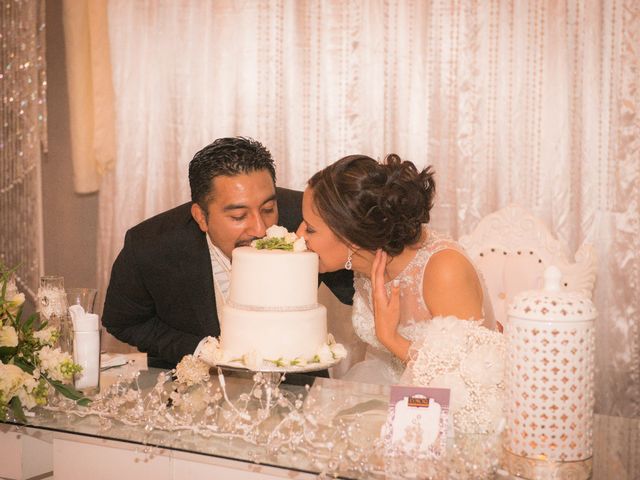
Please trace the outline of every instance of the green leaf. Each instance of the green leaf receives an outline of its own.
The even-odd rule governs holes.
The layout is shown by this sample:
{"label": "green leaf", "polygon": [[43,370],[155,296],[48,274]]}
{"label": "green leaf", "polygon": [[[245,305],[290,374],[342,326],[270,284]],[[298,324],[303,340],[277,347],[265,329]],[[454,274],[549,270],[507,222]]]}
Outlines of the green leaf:
{"label": "green leaf", "polygon": [[26,424],[27,420],[20,400],[18,396],[14,396],[9,402],[14,416],[19,422]]}
{"label": "green leaf", "polygon": [[54,388],[60,393],[66,397],[70,399],[74,400],[79,404],[84,406],[88,405],[92,400],[86,397],[80,392],[71,386],[62,383],[56,380],[48,379],[50,378],[45,377]]}
{"label": "green leaf", "polygon": [[0,359],[4,364],[8,363],[10,359],[14,356],[17,351],[17,347],[0,347]]}
{"label": "green leaf", "polygon": [[30,374],[32,374],[34,370],[34,366],[30,364],[22,359],[18,357],[17,357],[13,359],[13,363],[24,371]]}
{"label": "green leaf", "polygon": [[32,326],[37,316],[36,314],[32,314],[23,324],[22,326],[22,330],[25,334],[26,333],[32,330]]}
{"label": "green leaf", "polygon": [[281,237],[272,237],[270,238],[263,238],[256,241],[256,249],[266,249],[273,250],[275,249],[291,251],[293,250],[293,243],[288,243]]}

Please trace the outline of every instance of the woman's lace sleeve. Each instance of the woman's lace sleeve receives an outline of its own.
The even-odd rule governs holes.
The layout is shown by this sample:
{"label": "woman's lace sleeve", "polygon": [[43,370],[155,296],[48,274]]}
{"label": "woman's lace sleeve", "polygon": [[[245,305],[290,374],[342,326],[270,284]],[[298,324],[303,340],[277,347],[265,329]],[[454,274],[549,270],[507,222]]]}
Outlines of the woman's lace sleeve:
{"label": "woman's lace sleeve", "polygon": [[504,337],[500,333],[486,329],[474,321],[462,320],[455,317],[435,317],[424,326],[419,337],[412,344],[409,351],[409,361],[402,377],[402,383],[423,386],[447,388],[451,389],[450,410],[453,415],[454,428],[465,433],[482,433],[498,430],[503,416],[505,355]]}

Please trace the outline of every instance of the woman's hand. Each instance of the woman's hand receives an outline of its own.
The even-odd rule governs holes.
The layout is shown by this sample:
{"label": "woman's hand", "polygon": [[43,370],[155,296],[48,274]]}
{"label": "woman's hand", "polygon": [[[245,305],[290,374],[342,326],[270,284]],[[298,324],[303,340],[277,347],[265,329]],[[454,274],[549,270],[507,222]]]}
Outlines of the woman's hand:
{"label": "woman's hand", "polygon": [[376,335],[379,340],[386,348],[403,361],[407,360],[410,342],[400,335],[397,330],[400,318],[399,284],[395,280],[393,283],[390,297],[387,295],[384,278],[387,261],[387,254],[379,249],[376,254],[371,271],[372,293],[372,300],[374,312],[375,329]]}

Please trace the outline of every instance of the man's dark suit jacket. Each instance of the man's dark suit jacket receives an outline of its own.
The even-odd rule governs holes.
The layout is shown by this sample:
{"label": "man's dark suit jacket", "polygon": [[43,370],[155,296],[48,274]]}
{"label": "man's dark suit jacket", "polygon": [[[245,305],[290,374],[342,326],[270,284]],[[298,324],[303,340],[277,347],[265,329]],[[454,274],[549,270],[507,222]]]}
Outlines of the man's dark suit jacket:
{"label": "man's dark suit jacket", "polygon": [[[112,335],[148,354],[148,365],[167,368],[175,366],[184,355],[193,353],[200,340],[206,336],[219,336],[220,329],[215,300],[211,262],[206,238],[191,215],[191,201],[144,221],[126,232],[124,245],[113,265],[103,312],[103,324]],[[290,231],[296,231],[301,221],[301,192],[277,188],[279,223]],[[319,275],[341,302],[351,304],[354,292],[352,272],[342,271]]]}

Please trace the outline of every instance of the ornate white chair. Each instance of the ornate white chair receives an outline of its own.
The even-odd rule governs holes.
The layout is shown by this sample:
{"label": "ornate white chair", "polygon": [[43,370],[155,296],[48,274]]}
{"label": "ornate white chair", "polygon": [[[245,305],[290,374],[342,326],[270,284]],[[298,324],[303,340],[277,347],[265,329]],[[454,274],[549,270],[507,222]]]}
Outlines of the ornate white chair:
{"label": "ornate white chair", "polygon": [[516,294],[525,290],[542,288],[544,270],[550,265],[556,265],[562,273],[562,287],[569,291],[579,291],[591,298],[596,276],[596,258],[593,246],[584,243],[576,252],[574,262],[570,261],[567,246],[555,238],[543,222],[524,209],[516,205],[510,205],[483,218],[469,235],[462,236],[459,240],[474,261],[484,277],[497,321],[504,325],[507,317],[508,304]]}

